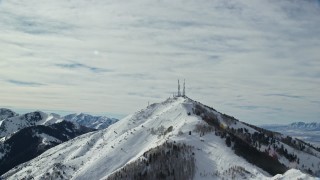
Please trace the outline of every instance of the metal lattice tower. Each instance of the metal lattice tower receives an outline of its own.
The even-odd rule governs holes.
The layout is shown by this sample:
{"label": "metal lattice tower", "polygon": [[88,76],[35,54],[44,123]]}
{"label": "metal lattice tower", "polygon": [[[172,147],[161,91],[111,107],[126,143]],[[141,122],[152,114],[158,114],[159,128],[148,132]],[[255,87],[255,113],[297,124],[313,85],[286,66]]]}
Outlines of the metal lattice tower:
{"label": "metal lattice tower", "polygon": [[185,94],[185,81],[184,79],[183,90],[183,95],[182,95],[184,98]]}
{"label": "metal lattice tower", "polygon": [[178,78],[178,95],[176,96],[180,97],[181,96],[180,87],[180,83]]}

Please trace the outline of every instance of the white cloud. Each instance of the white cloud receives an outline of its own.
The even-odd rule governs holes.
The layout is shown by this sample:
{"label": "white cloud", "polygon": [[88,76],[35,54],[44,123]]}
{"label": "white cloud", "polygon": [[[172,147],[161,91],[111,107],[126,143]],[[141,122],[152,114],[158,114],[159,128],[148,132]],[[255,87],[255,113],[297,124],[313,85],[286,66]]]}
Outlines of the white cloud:
{"label": "white cloud", "polygon": [[135,0],[125,1],[107,0],[77,0],[65,1],[61,0],[40,2],[35,0],[0,1],[0,83],[0,105],[21,108],[95,112],[107,112],[117,114],[130,114],[149,102],[161,101],[175,91],[177,78],[186,78],[189,96],[224,112],[251,123],[285,123],[291,121],[315,121],[320,118],[319,105],[320,94],[315,90],[320,89],[320,63],[319,8],[316,1],[285,0],[281,1],[273,0],[260,1],[240,0],[205,0],[201,1]]}

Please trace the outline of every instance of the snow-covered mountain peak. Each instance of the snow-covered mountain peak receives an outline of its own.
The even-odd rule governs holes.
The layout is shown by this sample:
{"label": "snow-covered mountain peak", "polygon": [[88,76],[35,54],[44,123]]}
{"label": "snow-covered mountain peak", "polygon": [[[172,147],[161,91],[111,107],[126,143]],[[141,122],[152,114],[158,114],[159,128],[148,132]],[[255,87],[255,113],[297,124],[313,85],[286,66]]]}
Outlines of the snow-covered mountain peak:
{"label": "snow-covered mountain peak", "polygon": [[31,121],[36,122],[40,121],[49,116],[43,112],[39,111],[34,111],[36,112],[32,112],[24,114],[25,115],[20,118],[23,119],[27,121]]}
{"label": "snow-covered mountain peak", "polygon": [[63,121],[64,120],[60,117],[61,116],[53,113],[49,114],[48,114],[41,111],[37,111],[33,112],[27,113],[22,116],[20,116],[20,119],[28,122],[33,124],[40,125],[48,125],[55,124],[55,123]]}
{"label": "snow-covered mountain peak", "polygon": [[0,137],[2,137],[10,135],[24,128],[37,125],[49,125],[63,121],[63,119],[58,116],[54,114],[47,114],[43,112],[39,111],[34,111],[36,112],[32,112],[17,116],[15,116],[2,120],[0,126]]}
{"label": "snow-covered mountain peak", "polygon": [[61,115],[54,113],[50,113],[51,116],[55,118],[60,119],[62,118]]}
{"label": "snow-covered mountain peak", "polygon": [[[294,167],[304,170],[302,165],[315,173],[320,163],[318,150],[310,149],[309,154],[292,148],[288,144],[282,142],[282,136],[241,122],[230,116],[220,113],[209,107],[185,97],[177,97],[168,99],[161,103],[152,104],[145,108],[125,118],[103,130],[83,135],[50,149],[38,157],[11,170],[1,177],[8,179],[21,179],[25,178],[44,179],[48,178],[61,179],[120,179],[126,176],[130,179],[156,179],[164,178],[191,179],[272,179],[271,175],[282,174],[292,166],[287,157],[294,161],[299,157],[300,164]],[[278,153],[277,147],[282,145],[286,152]],[[286,179],[286,173],[280,177]],[[292,157],[290,152],[297,152]],[[312,169],[311,162],[314,166]]]}
{"label": "snow-covered mountain peak", "polygon": [[18,114],[9,109],[5,108],[0,108],[0,121],[4,119],[13,117],[18,115]]}
{"label": "snow-covered mountain peak", "polygon": [[107,116],[93,116],[88,114],[82,113],[78,114],[73,114],[67,115],[63,117],[65,120],[80,124],[81,125],[92,128],[97,129],[102,129],[106,128],[112,124],[113,124],[118,121],[118,119],[106,117]]}

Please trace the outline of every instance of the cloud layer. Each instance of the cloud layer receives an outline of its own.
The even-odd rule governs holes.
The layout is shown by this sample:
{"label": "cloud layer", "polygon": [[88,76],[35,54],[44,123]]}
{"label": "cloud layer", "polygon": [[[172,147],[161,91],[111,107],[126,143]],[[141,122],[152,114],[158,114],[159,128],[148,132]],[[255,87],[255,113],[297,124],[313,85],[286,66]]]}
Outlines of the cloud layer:
{"label": "cloud layer", "polygon": [[170,96],[176,89],[176,80],[185,78],[187,82],[187,94],[192,98],[212,106],[221,111],[248,122],[256,124],[277,123],[285,123],[295,121],[318,121],[320,117],[320,60],[320,9],[319,2],[314,0],[268,0],[264,1],[232,0],[225,1],[217,0],[190,1],[149,0],[129,1],[105,0],[62,0],[39,2],[35,0],[1,0],[0,5],[0,85],[0,106],[5,106],[29,109],[42,109],[114,114],[123,115],[131,113],[145,106],[149,102],[159,102]]}

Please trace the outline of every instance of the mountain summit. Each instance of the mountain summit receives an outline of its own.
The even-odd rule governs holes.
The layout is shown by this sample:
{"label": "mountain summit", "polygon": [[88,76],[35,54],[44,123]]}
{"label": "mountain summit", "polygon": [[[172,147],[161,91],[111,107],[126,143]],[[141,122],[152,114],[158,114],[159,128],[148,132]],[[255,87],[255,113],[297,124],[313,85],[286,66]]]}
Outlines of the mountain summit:
{"label": "mountain summit", "polygon": [[18,166],[8,172],[1,177],[5,179],[45,179],[49,178],[58,179],[223,179],[275,179],[279,178],[288,179],[297,178],[312,179],[312,175],[319,175],[320,163],[320,154],[319,150],[299,140],[241,122],[230,116],[221,113],[209,107],[185,97],[174,97],[161,103],[153,104],[125,118],[105,129],[80,136],[50,149],[34,159]]}
{"label": "mountain summit", "polygon": [[18,115],[18,114],[9,109],[4,108],[0,108],[0,121],[5,119],[13,117]]}
{"label": "mountain summit", "polygon": [[112,124],[116,123],[118,120],[118,119],[106,117],[107,116],[94,116],[87,114],[82,113],[78,114],[73,114],[67,115],[63,117],[65,120],[73,122],[90,128],[99,129],[104,129],[108,127]]}
{"label": "mountain summit", "polygon": [[59,115],[53,114],[47,114],[43,112],[39,111],[32,112],[21,115],[20,116],[14,113],[10,110],[11,111],[6,111],[9,115],[1,121],[0,122],[0,138],[2,137],[9,136],[22,129],[28,127],[38,125],[49,125],[63,121],[63,120]]}

